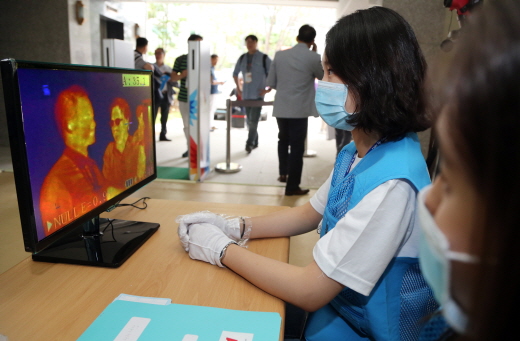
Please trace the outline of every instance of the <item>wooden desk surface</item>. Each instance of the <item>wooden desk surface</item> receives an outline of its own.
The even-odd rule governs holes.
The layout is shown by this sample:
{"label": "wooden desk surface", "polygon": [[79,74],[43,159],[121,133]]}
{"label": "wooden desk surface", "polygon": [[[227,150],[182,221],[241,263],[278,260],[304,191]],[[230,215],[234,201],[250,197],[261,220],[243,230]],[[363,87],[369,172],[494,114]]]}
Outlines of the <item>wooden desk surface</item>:
{"label": "wooden desk surface", "polygon": [[[284,209],[284,207],[173,201],[148,199],[148,208],[142,211],[128,207],[122,207],[102,216],[106,217],[159,223],[162,227],[118,269],[35,262],[29,258],[0,275],[0,334],[6,335],[10,341],[27,340],[76,340],[106,307],[121,293],[143,296],[171,298],[173,303],[196,305],[242,310],[279,312],[284,320],[285,307],[282,301],[262,291],[228,269],[221,268],[199,261],[191,260],[178,241],[176,216],[202,210],[208,210],[219,213],[255,216]],[[249,250],[284,262],[288,261],[289,238],[284,238],[249,241]]]}

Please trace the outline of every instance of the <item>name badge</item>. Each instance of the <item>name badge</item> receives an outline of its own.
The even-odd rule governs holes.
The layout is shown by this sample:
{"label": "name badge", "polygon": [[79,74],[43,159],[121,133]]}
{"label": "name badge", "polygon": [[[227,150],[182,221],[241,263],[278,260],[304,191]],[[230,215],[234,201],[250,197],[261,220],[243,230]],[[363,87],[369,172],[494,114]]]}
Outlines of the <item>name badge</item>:
{"label": "name badge", "polygon": [[252,73],[250,72],[246,72],[245,77],[245,83],[251,83],[252,81]]}

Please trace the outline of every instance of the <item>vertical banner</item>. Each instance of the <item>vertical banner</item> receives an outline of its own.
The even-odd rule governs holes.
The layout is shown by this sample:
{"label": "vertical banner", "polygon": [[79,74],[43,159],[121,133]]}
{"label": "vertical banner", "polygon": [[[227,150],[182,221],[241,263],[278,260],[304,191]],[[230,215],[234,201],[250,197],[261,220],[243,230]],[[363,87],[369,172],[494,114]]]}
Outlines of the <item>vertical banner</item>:
{"label": "vertical banner", "polygon": [[189,125],[190,144],[189,153],[189,168],[190,180],[202,181],[206,177],[210,170],[210,146],[209,142],[210,134],[210,102],[209,104],[211,83],[210,68],[211,66],[209,44],[203,41],[189,41],[187,90],[190,110]]}

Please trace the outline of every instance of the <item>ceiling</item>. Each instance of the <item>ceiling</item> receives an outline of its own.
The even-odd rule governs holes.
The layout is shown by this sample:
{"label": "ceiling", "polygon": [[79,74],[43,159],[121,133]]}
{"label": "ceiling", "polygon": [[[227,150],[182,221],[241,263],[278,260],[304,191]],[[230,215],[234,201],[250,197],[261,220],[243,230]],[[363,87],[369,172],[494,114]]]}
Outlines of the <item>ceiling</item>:
{"label": "ceiling", "polygon": [[338,8],[338,4],[345,2],[349,2],[353,0],[307,0],[123,0],[126,2],[164,2],[187,3],[224,3],[249,4],[247,3],[256,4],[274,5],[287,6],[315,7]]}

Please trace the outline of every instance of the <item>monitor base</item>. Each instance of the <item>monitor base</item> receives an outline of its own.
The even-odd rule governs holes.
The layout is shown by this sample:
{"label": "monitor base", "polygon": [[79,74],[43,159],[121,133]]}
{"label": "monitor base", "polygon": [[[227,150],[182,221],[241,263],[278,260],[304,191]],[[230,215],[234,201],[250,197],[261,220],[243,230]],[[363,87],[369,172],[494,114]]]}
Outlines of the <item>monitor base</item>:
{"label": "monitor base", "polygon": [[157,231],[159,224],[153,223],[130,221],[114,219],[99,218],[99,224],[95,232],[89,233],[89,229],[80,226],[73,232],[66,237],[53,244],[41,251],[32,255],[34,261],[75,264],[104,267],[116,268],[123,264],[151,235]]}

